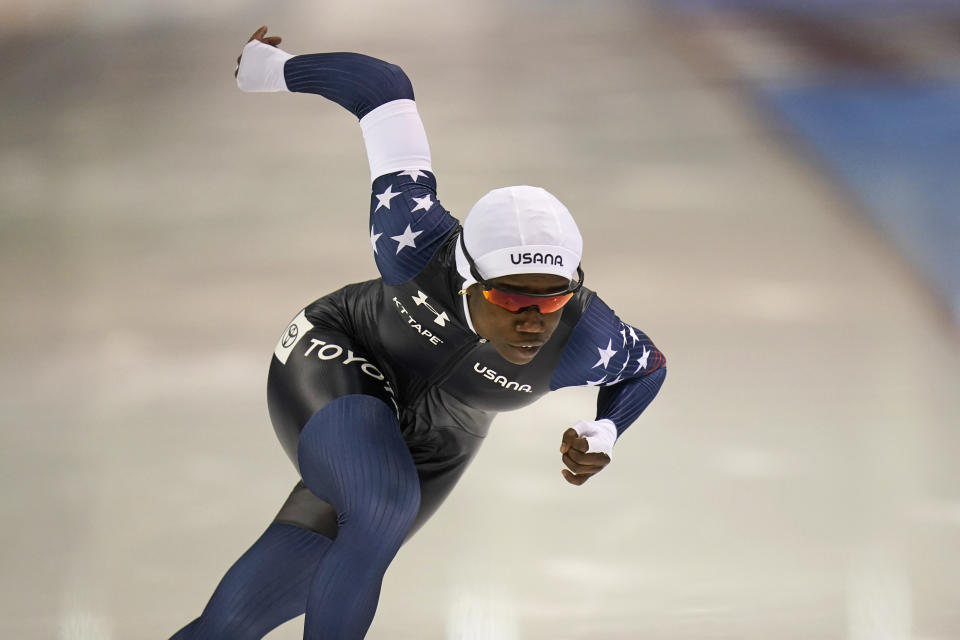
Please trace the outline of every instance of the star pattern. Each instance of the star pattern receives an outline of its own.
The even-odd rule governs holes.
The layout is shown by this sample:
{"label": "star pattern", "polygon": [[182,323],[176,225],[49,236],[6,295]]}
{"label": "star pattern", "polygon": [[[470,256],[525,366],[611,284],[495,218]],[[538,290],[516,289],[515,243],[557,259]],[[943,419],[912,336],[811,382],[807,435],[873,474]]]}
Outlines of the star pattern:
{"label": "star pattern", "polygon": [[421,198],[415,197],[411,197],[418,205],[412,209],[411,208],[411,213],[422,209],[428,212],[434,203],[431,199],[429,192],[428,194]]}
{"label": "star pattern", "polygon": [[423,232],[421,231],[412,231],[411,227],[408,223],[405,230],[402,234],[395,236],[391,236],[392,239],[398,242],[398,245],[396,253],[398,254],[403,248],[408,247],[416,248],[414,239]]}
{"label": "star pattern", "polygon": [[414,182],[417,182],[419,177],[427,175],[423,171],[416,169],[410,169],[398,173],[397,175],[400,176],[406,175],[411,177]]}
{"label": "star pattern", "polygon": [[384,234],[380,233],[374,233],[374,228],[375,227],[371,226],[370,233],[370,241],[375,255],[378,253],[377,244],[378,239]]}
{"label": "star pattern", "polygon": [[610,419],[620,433],[638,417],[653,398],[660,386],[662,375],[650,375],[665,365],[665,359],[642,331],[621,320],[602,300],[594,298],[592,303],[586,308],[569,341],[560,364],[553,373],[551,388],[572,387],[590,388],[599,393],[597,419]]}
{"label": "star pattern", "polygon": [[391,199],[401,194],[400,193],[392,191],[392,184],[387,186],[387,189],[381,194],[375,194],[375,197],[378,199],[379,203],[374,211],[376,212],[382,206],[389,210],[390,208],[390,203]]}
{"label": "star pattern", "polygon": [[647,361],[650,354],[650,351],[644,344],[642,356],[638,358],[638,366],[634,373],[636,373],[643,369],[647,367],[648,363]]}
{"label": "star pattern", "polygon": [[610,359],[618,352],[612,349],[612,339],[608,340],[608,345],[605,350],[598,347],[597,346],[600,358],[596,364],[591,368],[596,368],[602,364],[605,369],[609,364]]}

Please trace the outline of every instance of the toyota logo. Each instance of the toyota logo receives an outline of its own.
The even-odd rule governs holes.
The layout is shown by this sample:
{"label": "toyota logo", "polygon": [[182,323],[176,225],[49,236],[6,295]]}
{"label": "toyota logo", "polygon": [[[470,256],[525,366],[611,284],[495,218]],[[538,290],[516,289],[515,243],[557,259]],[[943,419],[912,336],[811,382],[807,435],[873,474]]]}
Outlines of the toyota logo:
{"label": "toyota logo", "polygon": [[288,328],[286,334],[283,339],[281,344],[284,348],[288,348],[296,343],[299,331],[297,324],[291,324]]}

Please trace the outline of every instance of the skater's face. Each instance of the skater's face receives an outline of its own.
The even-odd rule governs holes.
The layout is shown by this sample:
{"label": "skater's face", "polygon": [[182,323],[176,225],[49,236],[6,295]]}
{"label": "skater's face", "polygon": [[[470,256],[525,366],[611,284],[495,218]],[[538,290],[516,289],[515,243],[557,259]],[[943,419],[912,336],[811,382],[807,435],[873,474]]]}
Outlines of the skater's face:
{"label": "skater's face", "polygon": [[[467,291],[469,307],[473,324],[478,334],[489,341],[501,357],[513,364],[524,365],[533,360],[544,344],[548,341],[558,325],[562,314],[562,308],[549,313],[542,313],[539,306],[530,306],[512,311],[487,300],[482,293],[480,285],[474,284]],[[543,294],[566,291],[570,283],[566,278],[552,274],[520,274],[500,277],[489,281],[490,286],[502,285],[505,289],[533,294]]]}

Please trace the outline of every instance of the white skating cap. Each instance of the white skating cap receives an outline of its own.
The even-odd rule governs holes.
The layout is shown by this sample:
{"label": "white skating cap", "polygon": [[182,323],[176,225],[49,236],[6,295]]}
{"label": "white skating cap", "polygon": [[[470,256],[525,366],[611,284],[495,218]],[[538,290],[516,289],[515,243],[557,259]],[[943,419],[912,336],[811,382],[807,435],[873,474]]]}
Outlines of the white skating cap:
{"label": "white skating cap", "polygon": [[[574,220],[567,208],[554,196],[542,188],[529,186],[513,186],[493,190],[486,194],[473,206],[464,223],[463,240],[483,279],[493,279],[505,275],[535,273],[557,274],[569,280],[575,280],[582,253],[582,237]],[[475,282],[458,242],[457,251],[457,269],[467,281],[466,286]]]}

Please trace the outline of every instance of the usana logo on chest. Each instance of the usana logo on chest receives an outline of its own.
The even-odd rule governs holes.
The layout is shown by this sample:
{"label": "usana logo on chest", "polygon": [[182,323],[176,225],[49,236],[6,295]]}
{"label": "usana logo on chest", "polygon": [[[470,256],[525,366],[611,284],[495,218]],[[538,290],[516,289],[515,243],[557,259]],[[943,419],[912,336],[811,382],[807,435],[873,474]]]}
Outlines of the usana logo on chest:
{"label": "usana logo on chest", "polygon": [[504,376],[491,369],[477,362],[473,367],[475,372],[482,375],[485,378],[499,385],[504,388],[521,392],[531,393],[532,389],[530,385],[526,384],[522,385],[514,381],[510,381]]}

